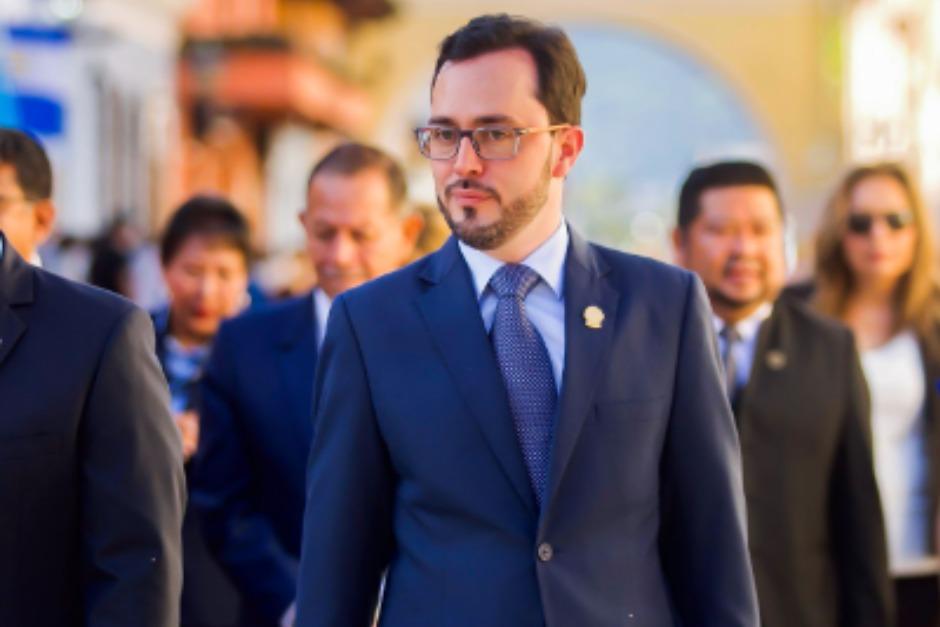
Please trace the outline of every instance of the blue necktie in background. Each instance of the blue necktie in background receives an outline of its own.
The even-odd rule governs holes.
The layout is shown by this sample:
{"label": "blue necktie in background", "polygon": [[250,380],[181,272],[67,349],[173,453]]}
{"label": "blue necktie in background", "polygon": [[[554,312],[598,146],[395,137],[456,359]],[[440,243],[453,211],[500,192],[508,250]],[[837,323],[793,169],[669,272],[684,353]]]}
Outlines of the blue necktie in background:
{"label": "blue necktie in background", "polygon": [[524,299],[540,280],[539,275],[529,267],[519,264],[505,264],[493,275],[489,284],[499,298],[491,335],[497,359],[508,395],[511,413],[525,463],[538,503],[542,503],[547,485],[554,418],[557,404],[557,391],[549,355],[538,331],[526,316]]}

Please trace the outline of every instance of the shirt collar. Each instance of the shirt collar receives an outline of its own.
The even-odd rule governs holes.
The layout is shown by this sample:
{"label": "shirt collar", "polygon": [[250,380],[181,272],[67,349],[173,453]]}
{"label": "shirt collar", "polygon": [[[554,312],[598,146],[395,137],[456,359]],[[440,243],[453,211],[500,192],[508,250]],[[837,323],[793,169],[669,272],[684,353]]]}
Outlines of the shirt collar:
{"label": "shirt collar", "polygon": [[[563,298],[564,265],[570,240],[567,225],[563,219],[552,235],[527,257],[521,262],[534,270],[551,289],[559,300]],[[482,298],[490,280],[497,270],[505,264],[484,252],[459,241],[458,246],[470,269],[478,299]]]}
{"label": "shirt collar", "polygon": [[[743,341],[751,341],[757,334],[761,325],[771,314],[774,306],[769,302],[765,302],[754,312],[746,318],[737,322],[734,326]],[[713,315],[713,320],[716,332],[720,332],[726,325],[726,322],[717,316]]]}
{"label": "shirt collar", "polygon": [[327,323],[332,303],[332,299],[320,288],[315,288],[312,292],[312,296],[315,324],[317,332],[317,345],[321,346],[325,337]]}

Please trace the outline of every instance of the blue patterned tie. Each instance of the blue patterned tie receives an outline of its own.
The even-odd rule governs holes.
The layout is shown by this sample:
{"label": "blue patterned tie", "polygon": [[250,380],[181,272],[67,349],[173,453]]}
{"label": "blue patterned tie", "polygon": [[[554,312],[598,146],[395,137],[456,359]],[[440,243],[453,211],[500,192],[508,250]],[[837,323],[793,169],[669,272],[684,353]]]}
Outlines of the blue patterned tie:
{"label": "blue patterned tie", "polygon": [[511,413],[523,456],[538,503],[542,503],[547,485],[553,425],[557,402],[557,391],[550,359],[540,334],[526,316],[524,299],[541,278],[529,267],[519,264],[505,264],[493,275],[489,284],[499,298],[491,334],[498,363],[507,389]]}

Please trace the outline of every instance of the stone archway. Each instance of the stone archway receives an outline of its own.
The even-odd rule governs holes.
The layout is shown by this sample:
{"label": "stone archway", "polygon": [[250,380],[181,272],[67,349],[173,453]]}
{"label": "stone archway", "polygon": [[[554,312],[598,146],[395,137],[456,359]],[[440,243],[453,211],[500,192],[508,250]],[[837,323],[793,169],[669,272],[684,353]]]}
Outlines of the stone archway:
{"label": "stone archway", "polygon": [[668,230],[673,223],[678,187],[690,168],[697,163],[731,157],[755,158],[774,167],[778,162],[772,142],[740,95],[723,78],[692,55],[670,43],[633,29],[579,25],[565,27],[575,44],[588,76],[588,90],[581,115],[586,134],[585,150],[567,185],[566,210],[570,219],[591,238],[613,246],[661,258],[669,257]]}

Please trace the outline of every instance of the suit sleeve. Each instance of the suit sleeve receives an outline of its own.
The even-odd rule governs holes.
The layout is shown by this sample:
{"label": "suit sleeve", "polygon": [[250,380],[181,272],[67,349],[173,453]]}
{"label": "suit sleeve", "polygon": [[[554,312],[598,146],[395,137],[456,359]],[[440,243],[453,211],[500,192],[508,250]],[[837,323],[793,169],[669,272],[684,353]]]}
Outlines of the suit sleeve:
{"label": "suit sleeve", "polygon": [[297,561],[283,547],[269,521],[253,506],[253,465],[247,453],[246,426],[238,408],[239,386],[234,367],[240,359],[237,353],[238,339],[224,324],[216,339],[201,385],[200,440],[191,475],[192,505],[202,511],[204,528],[210,548],[230,575],[249,604],[267,620],[276,624],[295,598]]}
{"label": "suit sleeve", "polygon": [[116,324],[101,355],[87,401],[81,429],[81,471],[83,587],[86,626],[95,627],[171,627],[179,624],[179,607],[182,577],[181,552],[181,529],[185,495],[181,441],[170,414],[168,391],[154,351],[154,331],[148,315],[135,308],[129,310]]}
{"label": "suit sleeve", "polygon": [[759,623],[756,596],[747,546],[743,489],[738,441],[731,412],[721,380],[719,362],[711,317],[703,287],[697,277],[689,275],[677,361],[673,402],[661,465],[662,491],[662,531],[660,540],[665,571],[682,624],[703,627],[756,627]]}
{"label": "suit sleeve", "polygon": [[893,603],[887,569],[887,553],[883,517],[873,467],[870,428],[870,405],[867,387],[851,334],[847,331],[841,364],[849,364],[842,428],[831,480],[831,531],[839,569],[840,625],[847,627],[885,627],[893,624]]}
{"label": "suit sleeve", "polygon": [[350,319],[345,299],[341,296],[332,307],[315,385],[314,398],[316,432],[309,462],[302,556],[298,588],[297,627],[366,627],[372,624],[381,575],[388,563],[392,549],[391,514],[395,479],[388,452],[378,428],[364,362]]}

